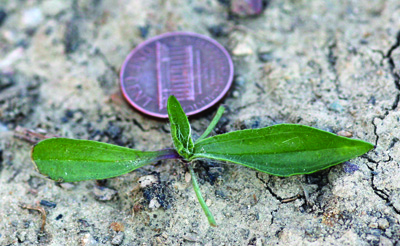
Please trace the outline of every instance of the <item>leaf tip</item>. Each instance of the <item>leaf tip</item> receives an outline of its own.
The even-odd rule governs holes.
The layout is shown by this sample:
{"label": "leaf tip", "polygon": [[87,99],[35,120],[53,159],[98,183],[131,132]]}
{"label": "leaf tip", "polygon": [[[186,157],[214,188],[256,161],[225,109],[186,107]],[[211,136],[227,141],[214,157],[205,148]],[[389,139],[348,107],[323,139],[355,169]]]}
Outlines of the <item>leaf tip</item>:
{"label": "leaf tip", "polygon": [[174,103],[178,101],[176,97],[173,95],[171,95],[168,97],[167,108],[169,104],[170,106],[172,102],[173,103]]}

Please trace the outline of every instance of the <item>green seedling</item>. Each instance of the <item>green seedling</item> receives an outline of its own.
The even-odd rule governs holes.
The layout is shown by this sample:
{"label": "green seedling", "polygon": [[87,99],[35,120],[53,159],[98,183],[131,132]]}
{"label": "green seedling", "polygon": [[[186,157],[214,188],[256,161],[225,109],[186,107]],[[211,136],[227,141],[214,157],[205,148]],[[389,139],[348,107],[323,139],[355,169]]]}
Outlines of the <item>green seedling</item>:
{"label": "green seedling", "polygon": [[201,206],[205,213],[211,226],[217,225],[201,194],[193,168],[193,161],[199,159],[208,159],[231,162],[242,165],[273,175],[285,177],[313,173],[330,167],[361,155],[371,150],[374,146],[367,142],[343,137],[308,126],[292,124],[281,124],[259,129],[249,129],[231,132],[219,135],[208,137],[224,112],[224,108],[220,107],[207,129],[197,140],[193,142],[189,121],[180,104],[174,96],[169,96],[167,108],[171,127],[171,132],[174,148],[155,151],[141,151],[99,142],[93,141],[62,138],[52,138],[41,141],[32,148],[31,156],[39,172],[51,179],[61,182],[72,182],[86,180],[111,178],[125,174],[143,166],[165,159],[179,159],[185,163],[191,175],[194,189]]}

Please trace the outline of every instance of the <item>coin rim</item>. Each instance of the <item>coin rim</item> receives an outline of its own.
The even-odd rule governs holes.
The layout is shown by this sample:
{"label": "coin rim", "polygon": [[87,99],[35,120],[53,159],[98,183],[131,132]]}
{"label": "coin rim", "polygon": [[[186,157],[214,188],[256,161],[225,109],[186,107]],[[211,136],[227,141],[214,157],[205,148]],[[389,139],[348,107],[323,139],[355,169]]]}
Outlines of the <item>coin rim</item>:
{"label": "coin rim", "polygon": [[122,93],[124,97],[134,108],[143,113],[151,116],[164,119],[168,118],[168,114],[164,114],[156,113],[150,111],[140,106],[130,99],[123,85],[124,81],[123,76],[126,67],[132,56],[136,53],[143,47],[156,40],[168,37],[175,36],[190,36],[200,38],[210,42],[219,48],[226,57],[228,61],[230,72],[227,84],[220,94],[214,100],[202,107],[196,110],[189,112],[184,112],[189,116],[197,114],[211,107],[221,100],[226,94],[232,85],[234,73],[233,61],[228,51],[219,43],[215,40],[207,36],[201,34],[190,32],[168,32],[151,38],[141,43],[132,50],[125,59],[120,72],[120,86]]}

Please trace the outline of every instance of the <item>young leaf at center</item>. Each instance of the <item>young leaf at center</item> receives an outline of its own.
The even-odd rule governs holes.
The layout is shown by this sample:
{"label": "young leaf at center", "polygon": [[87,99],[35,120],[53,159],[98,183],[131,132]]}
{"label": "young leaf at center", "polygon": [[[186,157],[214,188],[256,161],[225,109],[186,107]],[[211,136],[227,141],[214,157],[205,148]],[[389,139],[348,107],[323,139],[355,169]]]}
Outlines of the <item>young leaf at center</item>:
{"label": "young leaf at center", "polygon": [[175,96],[171,95],[168,99],[167,107],[171,130],[171,134],[174,145],[177,151],[180,155],[186,159],[190,158],[193,152],[194,145],[191,134],[191,128],[187,117],[178,101]]}

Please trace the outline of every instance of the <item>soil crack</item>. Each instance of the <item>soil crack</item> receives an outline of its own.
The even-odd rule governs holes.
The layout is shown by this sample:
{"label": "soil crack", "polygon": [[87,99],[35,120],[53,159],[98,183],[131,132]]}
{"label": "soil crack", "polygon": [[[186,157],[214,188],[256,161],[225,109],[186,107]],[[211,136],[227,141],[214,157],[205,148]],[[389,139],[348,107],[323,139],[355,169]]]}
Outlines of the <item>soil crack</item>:
{"label": "soil crack", "polygon": [[[393,51],[400,47],[400,32],[399,30],[396,36],[396,41],[390,48],[385,56],[386,59],[388,59],[389,67],[390,67],[390,71],[394,79],[394,83],[397,90],[400,91],[400,76],[399,72],[396,72],[396,66],[392,56]],[[400,92],[398,92],[392,105],[392,110],[394,110],[398,107],[400,99]]]}
{"label": "soil crack", "polygon": [[283,198],[276,194],[271,188],[265,180],[260,177],[258,173],[256,173],[256,177],[263,183],[270,194],[281,203],[287,203],[292,202],[298,199],[303,198],[303,195],[298,194],[294,196],[285,198]]}
{"label": "soil crack", "polygon": [[[374,183],[375,176],[378,174],[375,170],[375,169],[367,165],[367,167],[370,171],[371,175],[370,183],[371,181],[371,187],[376,195],[386,202],[386,205],[390,207],[394,210],[394,212],[400,215],[400,210],[395,207],[389,197],[390,197],[388,193],[382,189],[378,188]],[[362,158],[366,159],[369,162],[375,163],[377,168],[378,164],[379,166],[380,161],[377,162],[370,158],[366,156],[362,156]],[[389,160],[389,162],[391,158],[390,156]]]}

